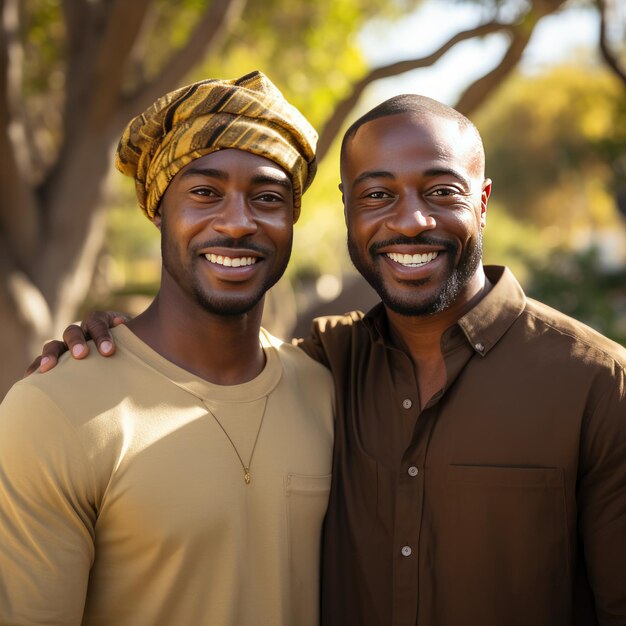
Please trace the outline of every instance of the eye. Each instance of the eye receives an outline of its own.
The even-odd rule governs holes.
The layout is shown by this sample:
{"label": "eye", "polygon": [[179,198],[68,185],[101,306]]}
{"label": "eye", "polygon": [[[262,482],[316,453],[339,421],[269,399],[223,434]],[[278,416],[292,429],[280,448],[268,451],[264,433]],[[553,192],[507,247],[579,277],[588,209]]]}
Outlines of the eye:
{"label": "eye", "polygon": [[191,194],[203,197],[214,198],[218,197],[217,192],[213,189],[209,187],[205,186],[200,186],[190,189],[189,191]]}
{"label": "eye", "polygon": [[267,192],[257,195],[254,200],[262,202],[271,203],[284,202],[284,198],[280,195],[276,193],[272,192]]}
{"label": "eye", "polygon": [[358,197],[363,200],[372,200],[377,201],[390,199],[395,197],[395,194],[386,189],[374,189],[368,188],[359,193]]}
{"label": "eye", "polygon": [[382,199],[389,198],[393,197],[388,192],[382,191],[375,191],[365,194],[365,197],[377,200],[378,199]]}
{"label": "eye", "polygon": [[457,204],[463,201],[468,195],[467,193],[455,186],[448,186],[439,186],[425,192],[424,194],[425,198],[429,198],[433,202],[437,202],[443,204]]}
{"label": "eye", "polygon": [[458,190],[451,188],[438,188],[433,190],[428,194],[437,197],[446,197],[457,194]]}

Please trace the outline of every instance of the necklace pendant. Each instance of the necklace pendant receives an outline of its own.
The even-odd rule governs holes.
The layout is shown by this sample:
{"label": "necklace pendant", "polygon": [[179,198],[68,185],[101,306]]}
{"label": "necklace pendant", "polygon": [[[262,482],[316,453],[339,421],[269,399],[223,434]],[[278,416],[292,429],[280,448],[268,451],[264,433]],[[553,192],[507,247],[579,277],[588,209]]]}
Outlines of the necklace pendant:
{"label": "necklace pendant", "polygon": [[250,468],[244,467],[244,480],[246,484],[246,485],[251,483],[251,477],[249,469]]}

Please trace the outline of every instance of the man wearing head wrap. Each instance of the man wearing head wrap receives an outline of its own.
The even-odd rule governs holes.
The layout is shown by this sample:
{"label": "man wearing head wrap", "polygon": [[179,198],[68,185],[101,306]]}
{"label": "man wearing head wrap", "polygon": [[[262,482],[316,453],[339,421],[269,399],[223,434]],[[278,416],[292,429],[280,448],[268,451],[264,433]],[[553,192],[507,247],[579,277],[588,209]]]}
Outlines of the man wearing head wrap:
{"label": "man wearing head wrap", "polygon": [[234,81],[205,80],[166,95],[129,123],[119,144],[116,167],[134,178],[140,207],[161,232],[163,265],[160,291],[144,313],[114,331],[119,354],[117,360],[89,359],[82,365],[68,358],[51,376],[33,376],[15,385],[0,408],[0,624],[112,625],[297,626],[318,624],[320,529],[329,493],[333,419],[331,374],[298,349],[279,341],[260,328],[264,294],[282,275],[291,251],[293,223],[299,215],[301,196],[315,175],[315,131],[262,74],[256,72]]}

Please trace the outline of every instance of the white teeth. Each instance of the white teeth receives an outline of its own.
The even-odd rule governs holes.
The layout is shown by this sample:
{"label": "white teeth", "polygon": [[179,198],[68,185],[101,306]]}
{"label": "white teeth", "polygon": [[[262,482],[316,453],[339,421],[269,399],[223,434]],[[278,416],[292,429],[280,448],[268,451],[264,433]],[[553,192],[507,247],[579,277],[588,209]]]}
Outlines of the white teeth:
{"label": "white teeth", "polygon": [[254,257],[230,257],[221,255],[209,254],[205,254],[205,257],[209,262],[229,267],[234,267],[249,266],[255,264],[258,258]]}
{"label": "white teeth", "polygon": [[405,266],[412,267],[419,267],[431,261],[437,257],[439,253],[437,252],[429,252],[429,253],[409,255],[411,254],[387,253],[387,257],[396,262]]}

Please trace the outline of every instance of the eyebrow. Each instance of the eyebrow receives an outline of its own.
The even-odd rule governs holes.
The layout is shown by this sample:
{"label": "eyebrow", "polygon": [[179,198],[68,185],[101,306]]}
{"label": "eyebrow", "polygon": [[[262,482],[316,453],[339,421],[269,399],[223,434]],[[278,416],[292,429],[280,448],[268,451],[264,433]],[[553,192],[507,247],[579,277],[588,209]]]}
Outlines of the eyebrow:
{"label": "eyebrow", "polygon": [[274,176],[267,174],[260,174],[255,176],[250,180],[254,184],[277,184],[285,187],[288,191],[292,191],[293,187],[291,181],[288,176]]}
{"label": "eyebrow", "polygon": [[465,176],[458,171],[452,168],[432,168],[423,173],[427,177],[434,177],[444,175],[450,175],[456,178],[460,181],[469,189],[471,188],[471,181]]}
{"label": "eyebrow", "polygon": [[[226,181],[229,177],[228,173],[222,170],[212,168],[194,167],[190,167],[180,174],[182,179],[197,176],[201,176],[215,178],[219,180]],[[267,174],[259,174],[254,176],[250,181],[254,184],[277,184],[286,188],[287,190],[292,191],[292,184],[290,180],[287,176],[274,176]]]}
{"label": "eyebrow", "polygon": [[228,180],[228,174],[223,171],[211,168],[191,167],[184,170],[180,175],[181,179],[182,179],[198,175],[208,177],[216,178],[220,180]]}
{"label": "eyebrow", "polygon": [[[464,184],[468,189],[471,188],[471,183],[469,179],[453,168],[445,168],[432,168],[424,172],[424,176],[430,178],[443,175],[450,175],[456,178]],[[352,187],[354,187],[360,183],[367,180],[383,178],[393,180],[396,178],[392,172],[382,170],[378,171],[366,171],[359,175],[353,182]]]}
{"label": "eyebrow", "polygon": [[388,179],[395,179],[395,176],[391,172],[385,171],[366,171],[361,174],[353,181],[352,186],[353,187],[364,181],[371,179],[385,178]]}

